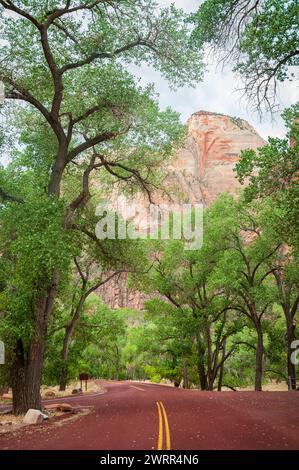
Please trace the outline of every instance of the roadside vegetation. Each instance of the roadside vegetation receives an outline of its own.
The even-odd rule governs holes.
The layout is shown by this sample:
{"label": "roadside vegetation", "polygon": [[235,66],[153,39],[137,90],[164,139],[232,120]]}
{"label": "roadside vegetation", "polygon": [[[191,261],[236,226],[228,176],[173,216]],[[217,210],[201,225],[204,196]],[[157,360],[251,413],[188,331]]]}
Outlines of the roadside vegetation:
{"label": "roadside vegetation", "polygon": [[[162,187],[168,164],[184,141],[186,131],[177,112],[169,108],[160,111],[154,86],[142,87],[130,70],[132,65],[145,64],[155,69],[174,87],[198,84],[204,77],[203,54],[207,46],[228,53],[245,82],[245,89],[255,107],[262,113],[263,106],[274,109],[276,102],[276,82],[293,79],[293,67],[298,65],[298,6],[295,1],[224,1],[207,0],[192,17],[174,7],[158,8],[154,1],[56,1],[38,2],[0,0],[0,79],[5,85],[5,101],[1,109],[0,152],[4,162],[0,169],[0,337],[6,348],[6,364],[0,367],[0,386],[13,388],[13,413],[21,414],[32,408],[41,409],[41,385],[59,385],[61,391],[82,371],[94,378],[168,380],[175,384],[209,390],[253,385],[258,392],[267,380],[278,379],[290,383],[290,388],[296,388],[296,367],[291,359],[298,330],[299,280],[298,257],[299,158],[298,103],[284,112],[288,133],[284,139],[271,139],[258,152],[244,151],[236,168],[236,176],[245,187],[236,199],[224,193],[204,214],[204,241],[201,249],[184,251],[183,241],[99,240],[95,234],[97,204],[117,191],[130,196],[142,192],[150,202],[152,193]],[[125,272],[131,289],[146,293],[148,299],[143,311],[108,309],[97,293],[98,289]]]}

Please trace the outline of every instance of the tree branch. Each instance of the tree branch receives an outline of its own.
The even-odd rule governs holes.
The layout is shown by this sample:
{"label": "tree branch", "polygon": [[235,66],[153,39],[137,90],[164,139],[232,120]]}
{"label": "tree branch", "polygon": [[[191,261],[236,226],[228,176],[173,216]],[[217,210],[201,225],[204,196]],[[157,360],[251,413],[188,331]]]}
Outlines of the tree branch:
{"label": "tree branch", "polygon": [[5,0],[0,0],[0,5],[1,5],[6,9],[16,13],[22,17],[30,21],[36,28],[40,30],[41,26],[41,22],[40,24],[37,19],[24,10],[23,10],[15,5],[12,1],[8,0],[4,1]]}
{"label": "tree branch", "polygon": [[74,262],[78,272],[83,282],[87,281],[88,280],[86,276],[83,273],[79,264],[77,257],[74,257]]}
{"label": "tree branch", "polygon": [[12,195],[9,194],[0,187],[0,198],[5,201],[9,201],[19,203],[23,203],[25,202],[22,198]]}
{"label": "tree branch", "polygon": [[121,54],[123,52],[127,51],[140,45],[146,45],[146,43],[140,40],[136,40],[122,47],[117,49],[113,52],[110,53],[106,52],[95,52],[84,59],[71,63],[65,65],[60,68],[59,72],[62,76],[66,72],[89,64],[99,59],[111,59],[116,56]]}
{"label": "tree branch", "polygon": [[96,0],[92,2],[87,2],[81,5],[75,6],[77,7],[70,8],[70,5],[71,1],[67,0],[65,8],[57,9],[54,10],[50,12],[48,12],[46,25],[48,27],[57,19],[67,14],[75,13],[81,10],[91,10],[96,6],[101,3],[109,3],[108,0]]}
{"label": "tree branch", "polygon": [[6,98],[11,99],[23,100],[34,106],[44,117],[51,126],[55,132],[57,136],[59,135],[58,128],[52,117],[50,113],[44,105],[38,100],[27,90],[20,85],[13,79],[2,74],[0,74],[0,78],[6,83],[13,87],[14,91],[7,93]]}
{"label": "tree branch", "polygon": [[67,156],[68,161],[70,161],[77,157],[81,152],[85,151],[94,146],[105,141],[111,140],[114,139],[122,134],[122,132],[107,132],[96,136],[93,138],[87,140],[81,144],[76,147],[68,153],[68,158]]}

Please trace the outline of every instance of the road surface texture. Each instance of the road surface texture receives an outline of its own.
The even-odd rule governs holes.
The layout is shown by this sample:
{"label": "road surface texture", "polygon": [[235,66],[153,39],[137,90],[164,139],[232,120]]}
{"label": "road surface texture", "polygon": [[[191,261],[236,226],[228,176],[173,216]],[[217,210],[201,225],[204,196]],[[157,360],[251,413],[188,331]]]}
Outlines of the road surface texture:
{"label": "road surface texture", "polygon": [[63,423],[47,422],[41,425],[31,426],[16,432],[14,436],[7,434],[0,436],[0,449],[15,449],[50,450],[54,449],[103,450],[154,450],[253,449],[272,449],[299,450],[299,392],[202,392],[178,389],[164,386],[131,382],[100,382],[106,390],[106,394],[99,394],[62,398],[63,402],[84,406],[92,406],[92,411],[88,414]]}

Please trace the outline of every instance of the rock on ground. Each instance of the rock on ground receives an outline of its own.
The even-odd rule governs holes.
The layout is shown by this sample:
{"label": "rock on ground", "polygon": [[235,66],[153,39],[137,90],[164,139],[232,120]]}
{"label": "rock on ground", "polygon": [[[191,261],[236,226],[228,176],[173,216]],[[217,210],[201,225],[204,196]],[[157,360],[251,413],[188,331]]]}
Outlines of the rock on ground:
{"label": "rock on ground", "polygon": [[45,420],[43,419],[48,419],[48,416],[44,414],[39,410],[31,409],[29,409],[26,414],[23,421],[25,425],[26,424],[39,424]]}

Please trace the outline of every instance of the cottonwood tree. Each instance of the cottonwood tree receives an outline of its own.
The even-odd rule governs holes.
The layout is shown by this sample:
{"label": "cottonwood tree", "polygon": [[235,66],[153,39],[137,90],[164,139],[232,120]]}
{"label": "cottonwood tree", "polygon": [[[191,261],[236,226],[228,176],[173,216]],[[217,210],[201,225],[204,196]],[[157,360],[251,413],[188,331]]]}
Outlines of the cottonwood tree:
{"label": "cottonwood tree", "polygon": [[87,346],[82,355],[82,359],[86,361],[87,365],[87,371],[94,377],[105,378],[117,380],[124,376],[124,369],[123,352],[126,342],[128,327],[125,316],[122,310],[111,310],[105,306],[102,306],[96,311],[96,315],[91,322],[91,316],[80,323],[80,328],[85,329],[91,329],[92,333],[92,339],[88,342]]}
{"label": "cottonwood tree", "polygon": [[286,138],[269,138],[267,143],[256,151],[252,150],[246,150],[241,153],[240,160],[236,166],[236,175],[239,181],[244,187],[244,193],[246,201],[250,202],[255,200],[262,201],[266,198],[271,198],[274,205],[277,209],[273,214],[272,219],[272,226],[276,225],[276,230],[282,240],[290,246],[294,250],[298,250],[299,244],[298,232],[299,230],[299,213],[298,209],[299,193],[298,177],[299,165],[298,155],[299,149],[299,103],[295,103],[291,108],[284,110],[283,116],[287,130]]}
{"label": "cottonwood tree", "polygon": [[[231,220],[222,218],[226,202],[225,198],[216,218],[215,210],[208,210],[204,218],[205,224],[205,241],[201,249],[190,251],[184,250],[184,240],[176,240],[152,242],[148,258],[152,260],[153,265],[143,279],[135,280],[145,292],[155,292],[166,299],[173,307],[172,312],[179,317],[186,317],[193,326],[193,336],[196,347],[198,380],[202,390],[213,390],[216,379],[223,373],[222,367],[227,359],[232,355],[236,348],[237,343],[226,349],[226,343],[228,338],[238,331],[240,324],[236,319],[232,319],[226,314],[232,309],[230,295],[219,283],[214,277],[214,271],[225,247],[225,234],[231,224]],[[218,386],[221,388],[221,378]],[[181,333],[184,338],[183,328]]]}
{"label": "cottonwood tree", "polygon": [[264,207],[263,230],[264,234],[269,240],[269,246],[276,239],[281,241],[282,245],[275,255],[273,267],[278,267],[273,272],[277,288],[276,300],[281,306],[285,316],[287,335],[287,364],[288,374],[292,388],[296,388],[296,368],[291,359],[293,351],[292,344],[296,337],[295,317],[298,311],[299,294],[298,281],[298,223],[299,217],[298,208],[299,194],[298,177],[299,165],[298,161],[299,137],[298,115],[299,117],[298,103],[283,113],[288,131],[285,139],[269,138],[267,144],[256,151],[248,150],[242,152],[240,161],[236,166],[237,177],[242,184],[247,181],[244,191],[245,200],[250,203],[256,201]]}
{"label": "cottonwood tree", "polygon": [[217,278],[220,286],[228,290],[233,298],[231,305],[232,309],[244,315],[254,328],[257,336],[256,346],[255,391],[261,391],[264,368],[264,339],[263,322],[265,317],[271,315],[272,308],[274,301],[270,275],[280,268],[274,262],[275,256],[281,245],[281,241],[275,239],[269,244],[269,238],[264,237],[260,225],[258,208],[245,206],[242,202],[234,202],[231,197],[231,201],[227,200],[227,209],[230,213],[229,217],[233,221],[225,237],[228,244],[218,265]]}
{"label": "cottonwood tree", "polygon": [[[65,267],[76,253],[75,245],[82,235],[70,233],[84,230],[83,224],[78,224],[76,218],[91,198],[90,177],[95,171],[104,172],[130,186],[133,182],[149,195],[151,189],[157,182],[154,170],[172,154],[172,142],[178,141],[182,134],[177,115],[169,110],[161,114],[154,99],[151,87],[142,90],[126,69],[128,64],[146,63],[158,70],[174,85],[193,83],[201,78],[202,65],[189,39],[189,31],[184,14],[173,7],[159,10],[154,2],[129,0],[118,2],[104,0],[80,2],[69,0],[64,2],[52,1],[44,3],[0,0],[2,46],[0,56],[0,78],[4,83],[7,102],[13,101],[16,113],[30,113],[34,117],[27,123],[22,122],[25,133],[17,144],[26,147],[27,165],[31,170],[26,182],[33,185],[32,167],[38,163],[43,175],[39,185],[27,192],[26,184],[15,184],[17,179],[26,180],[22,166],[12,165],[1,180],[1,199],[7,216],[18,213],[23,224],[6,231],[11,240],[9,263],[18,267],[12,283],[8,283],[8,290],[14,289],[14,298],[7,311],[14,327],[21,318],[29,321],[25,336],[19,331],[16,337],[13,376],[14,412],[21,413],[30,408],[41,408],[40,388],[46,332]],[[80,175],[81,187],[72,198],[64,197],[64,182],[66,175],[74,165]],[[32,259],[35,268],[28,280],[24,276],[29,273],[23,267],[37,252],[38,262]],[[45,134],[49,137],[52,145],[38,155]],[[18,303],[21,292],[26,293],[23,305]],[[24,212],[32,218],[26,226]],[[6,113],[11,112],[8,104]]]}
{"label": "cottonwood tree", "polygon": [[296,79],[296,67],[299,63],[299,12],[297,0],[206,0],[200,6],[193,18],[195,24],[194,39],[201,48],[205,45],[220,57],[224,64],[231,60],[234,65],[234,70],[239,73],[244,82],[244,92],[250,99],[255,108],[261,112],[265,109],[272,111],[277,106],[277,86],[279,82]]}
{"label": "cottonwood tree", "polygon": [[86,263],[82,264],[76,256],[74,259],[74,263],[77,269],[77,279],[75,283],[71,304],[71,309],[68,322],[64,328],[65,332],[63,340],[63,345],[61,353],[61,357],[63,364],[59,385],[61,391],[64,391],[66,387],[68,378],[68,368],[67,364],[69,351],[73,335],[78,324],[85,306],[87,299],[99,288],[124,271],[122,270],[110,273],[100,273],[100,269],[93,259]]}
{"label": "cottonwood tree", "polygon": [[67,384],[68,374],[67,362],[69,350],[73,335],[79,322],[86,303],[90,296],[107,283],[125,273],[141,271],[139,263],[142,252],[142,248],[137,241],[115,239],[102,241],[100,245],[91,240],[83,247],[83,251],[80,257],[75,256],[73,262],[73,273],[70,286],[68,292],[70,298],[69,315],[63,327],[65,332],[63,340],[63,345],[61,354],[62,364],[62,370],[60,380],[60,390],[65,390]]}
{"label": "cottonwood tree", "polygon": [[[78,381],[78,372],[85,372],[94,378],[107,378],[112,379],[122,372],[122,347],[126,333],[126,328],[125,319],[120,311],[116,311],[112,310],[105,305],[97,295],[93,294],[88,297],[85,303],[76,327],[73,333],[71,343],[69,348],[67,366],[68,380],[72,379]],[[61,346],[64,334],[59,322],[66,318],[66,315],[56,315],[56,320],[60,320],[50,324],[46,350],[43,377],[44,384],[55,385],[59,382],[62,368],[60,356],[61,354]]]}
{"label": "cottonwood tree", "polygon": [[296,364],[292,361],[292,357],[294,350],[294,342],[297,338],[296,333],[296,316],[298,312],[299,302],[299,289],[298,266],[298,259],[290,256],[286,251],[282,249],[277,252],[277,265],[279,268],[274,270],[273,273],[276,283],[277,289],[277,296],[276,301],[282,308],[285,317],[287,354],[287,372],[289,389],[294,390],[296,389]]}
{"label": "cottonwood tree", "polygon": [[150,379],[157,377],[170,380],[177,386],[182,382],[183,388],[190,388],[192,383],[197,383],[197,375],[196,371],[197,355],[194,350],[195,338],[195,323],[191,310],[187,307],[179,309],[171,303],[165,301],[160,298],[156,298],[145,302],[146,314],[145,313],[146,327],[143,334],[143,341],[140,345],[140,349],[145,355],[146,363],[149,367],[145,370]]}

